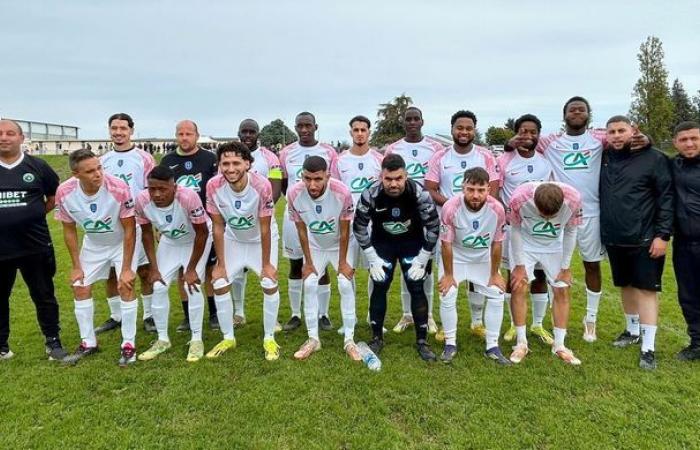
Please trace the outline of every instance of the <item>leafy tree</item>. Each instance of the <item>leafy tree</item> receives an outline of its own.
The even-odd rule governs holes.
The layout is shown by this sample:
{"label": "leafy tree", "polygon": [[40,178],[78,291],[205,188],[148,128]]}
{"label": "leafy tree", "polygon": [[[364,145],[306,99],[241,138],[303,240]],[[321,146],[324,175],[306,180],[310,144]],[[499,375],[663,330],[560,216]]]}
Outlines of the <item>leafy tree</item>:
{"label": "leafy tree", "polygon": [[276,119],[262,128],[259,135],[260,145],[270,148],[280,148],[286,145],[297,141],[297,137],[295,133],[285,125],[281,119]]}
{"label": "leafy tree", "polygon": [[504,127],[498,127],[492,126],[487,129],[485,137],[488,145],[505,145],[509,139],[513,137],[515,134],[511,129]]}
{"label": "leafy tree", "polygon": [[672,125],[672,129],[677,124],[683,121],[693,120],[697,117],[697,113],[682,83],[677,79],[675,79],[671,91],[671,97],[674,108],[674,121]]}
{"label": "leafy tree", "polygon": [[511,130],[514,134],[516,132],[515,127],[515,119],[513,118],[508,118],[505,123],[504,126],[504,128]]}
{"label": "leafy tree", "polygon": [[371,145],[377,147],[381,147],[400,139],[404,136],[404,131],[402,123],[403,117],[407,108],[414,103],[410,97],[406,96],[405,92],[388,103],[380,104],[377,114],[378,120],[370,141]]}

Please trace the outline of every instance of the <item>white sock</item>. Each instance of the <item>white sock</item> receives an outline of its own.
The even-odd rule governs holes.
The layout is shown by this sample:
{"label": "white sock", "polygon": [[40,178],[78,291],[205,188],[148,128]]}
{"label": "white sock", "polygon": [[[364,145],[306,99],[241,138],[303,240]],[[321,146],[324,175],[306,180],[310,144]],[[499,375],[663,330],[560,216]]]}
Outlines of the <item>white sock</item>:
{"label": "white sock", "polygon": [[424,282],[424,289],[428,303],[428,314],[429,318],[433,318],[433,312],[434,290],[434,283],[433,274],[426,274],[426,278]]}
{"label": "white sock", "polygon": [[231,295],[233,299],[234,309],[234,314],[245,318],[245,293],[247,278],[245,272],[239,276],[233,279],[231,286]]}
{"label": "white sock", "polygon": [[526,326],[524,325],[522,326],[515,326],[516,334],[516,341],[517,345],[526,345],[527,347],[527,343]]}
{"label": "white sock", "polygon": [[292,316],[295,316],[301,318],[302,314],[301,315],[302,292],[303,280],[299,279],[288,279],[288,296],[289,298]]}
{"label": "white sock", "polygon": [[326,285],[318,285],[317,292],[318,303],[319,313],[319,317],[324,316],[329,317],[329,306],[331,294],[331,288],[330,283]]}
{"label": "white sock", "polygon": [[[163,285],[158,281],[154,286],[154,291],[152,295],[151,302],[152,316],[154,320],[159,340],[169,342],[168,329],[168,320],[170,305],[168,293],[168,287]],[[145,304],[145,296],[143,296],[144,300],[144,306]]]}
{"label": "white sock", "polygon": [[116,297],[111,297],[107,299],[110,311],[110,317],[116,321],[121,322],[121,296],[114,296]]}
{"label": "white sock", "polygon": [[626,329],[631,335],[638,336],[640,335],[640,329],[639,314],[625,314],[626,322]]}
{"label": "white sock", "polygon": [[554,327],[553,329],[554,341],[553,346],[556,350],[557,349],[561,347],[564,347],[564,343],[567,332],[567,330],[565,329]]}
{"label": "white sock", "polygon": [[403,313],[404,316],[408,316],[412,317],[411,302],[410,295],[404,279],[401,275],[401,301]]}
{"label": "white sock", "polygon": [[655,335],[657,330],[657,326],[653,325],[641,324],[641,336],[642,340],[641,349],[642,352],[651,351],[655,351]]}
{"label": "white sock", "polygon": [[145,320],[150,317],[152,317],[152,302],[153,294],[142,294],[143,312],[143,320]]}
{"label": "white sock", "polygon": [[304,281],[303,287],[304,291],[304,312],[305,322],[307,327],[308,337],[319,340],[318,323],[318,276],[311,274]]}
{"label": "white sock", "polygon": [[505,293],[504,296],[504,300],[508,308],[511,327],[514,327],[513,316],[511,304],[511,294],[509,293]]}
{"label": "white sock", "polygon": [[456,345],[456,335],[458,320],[456,304],[458,291],[456,287],[451,287],[446,294],[440,296],[440,317],[444,331],[446,345]]}
{"label": "white sock", "polygon": [[188,314],[191,333],[191,340],[196,341],[202,341],[202,328],[204,309],[204,297],[201,289],[199,292],[195,292],[189,295],[188,302]]}
{"label": "white sock", "polygon": [[469,306],[471,314],[471,326],[483,325],[483,314],[485,302],[485,297],[483,294],[471,291],[468,294],[469,302]]}
{"label": "white sock", "polygon": [[217,316],[222,334],[224,339],[231,340],[235,338],[233,324],[233,305],[230,293],[228,292],[222,294],[214,294],[217,311]]}
{"label": "white sock", "polygon": [[543,326],[543,321],[546,315],[549,298],[547,293],[540,293],[538,294],[531,294],[531,297],[533,309],[533,313],[532,326]]}
{"label": "white sock", "polygon": [[275,327],[277,322],[280,299],[279,291],[274,292],[276,293],[270,294],[263,293],[263,314],[264,336],[266,338],[274,338]]}
{"label": "white sock", "polygon": [[74,300],[74,311],[80,334],[81,341],[85,343],[88,347],[95,347],[97,344],[94,328],[94,303],[92,298],[84,300]]}
{"label": "white sock", "polygon": [[591,323],[596,323],[597,314],[599,306],[599,302],[602,294],[602,292],[593,292],[588,289],[586,289],[587,304],[585,321]]}
{"label": "white sock", "polygon": [[498,340],[500,333],[504,310],[504,300],[503,296],[498,298],[487,298],[484,314],[484,320],[486,331],[486,350],[498,346]]}
{"label": "white sock", "polygon": [[136,346],[135,341],[137,325],[138,309],[138,300],[128,301],[121,300],[121,304],[122,322],[121,326],[122,342],[122,348],[127,344],[131,345],[135,348]]}
{"label": "white sock", "polygon": [[344,340],[354,340],[354,331],[356,323],[355,304],[355,293],[353,287],[353,283],[342,275],[338,275],[338,288],[340,292],[341,310],[344,332]]}

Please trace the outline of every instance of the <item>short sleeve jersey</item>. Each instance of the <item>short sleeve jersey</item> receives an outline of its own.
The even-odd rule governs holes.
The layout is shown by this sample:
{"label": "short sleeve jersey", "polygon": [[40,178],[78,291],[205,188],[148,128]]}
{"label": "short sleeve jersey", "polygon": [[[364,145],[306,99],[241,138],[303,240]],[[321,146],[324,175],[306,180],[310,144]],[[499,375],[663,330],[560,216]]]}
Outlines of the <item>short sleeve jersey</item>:
{"label": "short sleeve jersey", "polygon": [[134,146],[131,150],[119,151],[113,150],[108,152],[100,158],[103,168],[105,172],[120,179],[128,185],[131,191],[131,196],[135,199],[138,194],[147,187],[147,175],[156,165],[153,156],[147,152]]}
{"label": "short sleeve jersey", "polygon": [[363,155],[354,155],[349,151],[345,151],[339,156],[335,172],[332,175],[339,180],[349,188],[353,197],[353,203],[356,204],[362,192],[366,189],[375,181],[379,179],[381,171],[381,165],[383,157],[380,153],[372,149]]}
{"label": "short sleeve jersey", "polygon": [[505,214],[504,208],[495,198],[488,196],[486,202],[479,211],[471,211],[465,203],[462,195],[453,197],[443,205],[441,220],[440,239],[445,242],[452,244],[454,263],[469,264],[490,262],[490,250],[493,242],[501,242],[504,238]]}
{"label": "short sleeve jersey", "polygon": [[497,160],[500,174],[501,199],[505,205],[508,205],[513,193],[517,187],[527,182],[544,181],[550,181],[553,176],[552,165],[540,154],[535,152],[533,156],[528,158],[522,157],[517,150],[503,153]]}
{"label": "short sleeve jersey", "polygon": [[310,196],[303,182],[296,183],[288,192],[288,206],[290,218],[294,221],[305,223],[308,229],[309,243],[310,247],[317,250],[332,251],[339,249],[339,221],[344,220],[352,221],[354,210],[351,192],[341,181],[330,178],[324,193],[320,197],[315,199]]}
{"label": "short sleeve jersey", "polygon": [[70,223],[76,223],[84,232],[84,245],[93,246],[110,246],[121,245],[124,237],[124,232],[120,219],[131,217],[135,216],[134,203],[129,186],[118,178],[105,174],[102,185],[96,194],[90,196],[84,193],[77,178],[72,178],[59,185],[56,195],[56,207],[55,218],[61,222]]}
{"label": "short sleeve jersey", "polygon": [[218,172],[216,155],[205,149],[199,148],[194,154],[186,155],[172,152],[164,156],[160,164],[169,168],[175,173],[176,181],[178,185],[192,190],[199,195],[201,203],[205,205],[206,199],[206,186],[209,180],[215,176]]}
{"label": "short sleeve jersey", "polygon": [[384,155],[395,154],[399,155],[405,160],[407,173],[409,178],[422,184],[428,171],[428,165],[430,160],[434,154],[443,150],[445,148],[438,142],[428,137],[424,137],[421,141],[414,143],[407,142],[405,138],[388,145]]}
{"label": "short sleeve jersey", "polygon": [[148,190],[142,191],[136,199],[136,211],[137,223],[142,225],[150,223],[160,232],[163,240],[170,244],[181,245],[188,245],[194,243],[195,233],[193,224],[209,224],[209,219],[198,196],[193,190],[177,186],[174,200],[169,206],[161,208],[152,201]]}
{"label": "short sleeve jersey", "polygon": [[283,178],[288,179],[288,188],[301,180],[302,167],[305,159],[311,156],[319,156],[325,159],[328,165],[329,172],[333,173],[338,157],[337,153],[333,147],[322,142],[310,147],[305,147],[296,142],[282,149],[279,157]]}
{"label": "short sleeve jersey", "polygon": [[441,194],[449,199],[462,191],[462,186],[464,171],[470,168],[477,167],[483,168],[488,172],[490,181],[498,181],[500,177],[495,159],[489,150],[481,146],[474,145],[471,151],[465,154],[461,154],[455,151],[453,145],[436,153],[429,162],[428,172],[425,177],[425,180],[439,183],[439,189]]}
{"label": "short sleeve jersey", "polygon": [[282,172],[279,159],[276,154],[264,147],[259,147],[251,153],[254,159],[250,169],[250,171],[255,172],[271,180],[282,180]]}
{"label": "short sleeve jersey", "polygon": [[278,234],[276,222],[273,216],[274,208],[271,185],[268,179],[257,173],[248,172],[248,182],[242,192],[235,192],[226,180],[224,176],[220,174],[211,179],[207,185],[207,211],[211,214],[221,215],[226,223],[225,237],[238,242],[247,243],[260,243],[260,225],[259,218],[264,217],[271,217],[270,229],[271,237],[276,238]]}

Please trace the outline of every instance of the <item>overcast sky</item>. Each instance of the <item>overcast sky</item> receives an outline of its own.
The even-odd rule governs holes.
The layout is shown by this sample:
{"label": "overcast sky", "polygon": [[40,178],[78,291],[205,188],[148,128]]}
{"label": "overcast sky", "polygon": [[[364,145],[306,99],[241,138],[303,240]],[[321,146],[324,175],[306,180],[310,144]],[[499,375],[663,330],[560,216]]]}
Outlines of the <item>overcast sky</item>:
{"label": "overcast sky", "polygon": [[240,120],[250,116],[263,125],[279,117],[291,127],[295,114],[305,109],[316,113],[321,140],[347,139],[347,121],[356,113],[375,119],[378,105],[406,92],[424,112],[425,134],[449,133],[450,115],[461,108],[476,112],[480,131],[526,112],[538,114],[547,132],[560,129],[563,101],[576,94],[590,99],[596,126],[603,124],[610,115],[628,112],[632,89],[639,75],[636,54],[641,43],[652,33],[663,41],[670,81],[678,77],[692,95],[700,89],[700,32],[697,1],[577,1],[482,2],[460,1],[341,1],[315,0],[277,1],[151,1],[147,0],[21,1],[4,0],[0,5],[2,56],[0,71],[0,116],[80,126],[80,138],[106,137],[106,117],[115,112],[128,112],[135,118],[137,137],[173,136],[176,121],[187,118],[197,121],[202,135],[233,136]]}

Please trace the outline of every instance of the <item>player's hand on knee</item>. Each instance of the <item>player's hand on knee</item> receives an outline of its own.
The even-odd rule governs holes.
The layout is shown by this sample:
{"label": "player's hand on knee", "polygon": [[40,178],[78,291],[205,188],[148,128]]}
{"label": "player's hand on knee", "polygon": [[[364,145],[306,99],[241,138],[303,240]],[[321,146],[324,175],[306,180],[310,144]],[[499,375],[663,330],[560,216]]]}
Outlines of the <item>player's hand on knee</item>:
{"label": "player's hand on knee", "polygon": [[369,247],[363,250],[368,262],[369,266],[369,270],[370,276],[374,282],[384,282],[386,279],[386,273],[383,267],[391,267],[390,263],[384,260],[378,255],[373,247]]}
{"label": "player's hand on knee", "polygon": [[527,275],[524,265],[518,265],[512,270],[511,277],[511,286],[512,290],[516,290],[523,289],[523,287],[527,285],[528,282]]}
{"label": "player's hand on knee", "polygon": [[315,274],[317,277],[318,275],[315,268],[312,264],[308,263],[305,261],[302,267],[302,278],[303,280],[307,279],[310,275]]}
{"label": "player's hand on knee", "polygon": [[73,268],[71,271],[70,276],[70,280],[72,285],[75,286],[82,286],[84,282],[84,273],[82,269],[83,268]]}
{"label": "player's hand on knee", "polygon": [[189,294],[193,294],[195,292],[199,292],[199,285],[201,285],[201,281],[195,269],[191,268],[186,270],[184,274],[184,282],[187,290]]}
{"label": "player's hand on knee", "polygon": [[338,265],[338,273],[344,276],[344,277],[349,280],[353,280],[352,279],[354,275],[354,269],[346,262],[348,261],[341,261]]}
{"label": "player's hand on knee", "polygon": [[443,275],[440,279],[438,283],[438,288],[440,292],[443,296],[447,294],[451,287],[457,288],[457,284],[452,275]]}
{"label": "player's hand on knee", "polygon": [[220,264],[216,264],[212,270],[211,275],[212,282],[213,281],[220,279],[227,279],[226,267]]}
{"label": "player's hand on knee", "polygon": [[273,281],[277,281],[277,271],[273,265],[271,264],[266,264],[262,267],[261,274],[261,278],[267,278]]}
{"label": "player's hand on knee", "polygon": [[418,255],[412,260],[410,268],[408,270],[407,275],[411,280],[416,281],[423,279],[425,277],[427,265],[429,263],[432,253],[425,250],[421,249]]}
{"label": "player's hand on knee", "polygon": [[127,290],[131,291],[134,287],[134,283],[136,275],[132,269],[128,268],[124,268],[121,272],[119,276],[118,283],[118,288],[121,292],[121,290]]}
{"label": "player's hand on knee", "polygon": [[572,286],[572,274],[570,269],[561,269],[555,280],[555,282],[560,282],[564,283],[568,286]]}
{"label": "player's hand on knee", "polygon": [[494,286],[501,290],[501,291],[505,291],[506,289],[506,285],[505,280],[500,273],[501,272],[496,272],[495,274],[491,275],[491,276],[488,283],[489,286]]}
{"label": "player's hand on knee", "polygon": [[148,276],[148,281],[150,284],[154,284],[157,282],[159,282],[165,285],[165,282],[164,282],[160,273],[156,265],[151,265]]}

